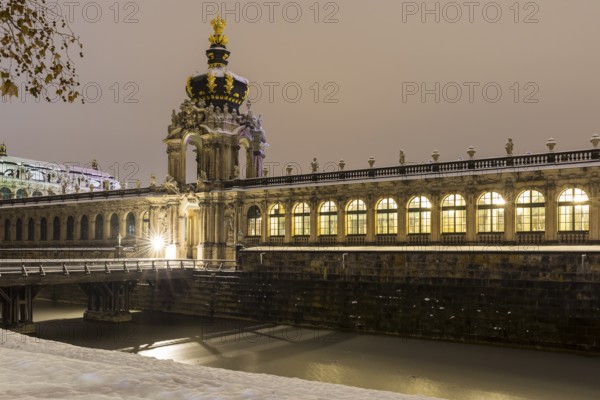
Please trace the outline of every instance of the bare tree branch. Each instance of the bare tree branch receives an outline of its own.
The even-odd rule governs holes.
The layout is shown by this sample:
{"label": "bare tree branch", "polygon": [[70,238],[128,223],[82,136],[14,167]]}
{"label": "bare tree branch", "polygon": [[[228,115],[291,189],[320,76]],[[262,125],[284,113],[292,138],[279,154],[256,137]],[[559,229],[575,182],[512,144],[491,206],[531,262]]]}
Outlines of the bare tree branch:
{"label": "bare tree branch", "polygon": [[19,96],[19,84],[24,84],[24,90],[36,98],[42,97],[48,102],[57,97],[66,102],[73,102],[79,98],[83,99],[78,89],[80,85],[74,64],[69,53],[73,48],[77,48],[79,58],[84,56],[81,51],[83,47],[79,39],[72,31],[64,18],[53,13],[44,0],[0,0],[0,96]]}

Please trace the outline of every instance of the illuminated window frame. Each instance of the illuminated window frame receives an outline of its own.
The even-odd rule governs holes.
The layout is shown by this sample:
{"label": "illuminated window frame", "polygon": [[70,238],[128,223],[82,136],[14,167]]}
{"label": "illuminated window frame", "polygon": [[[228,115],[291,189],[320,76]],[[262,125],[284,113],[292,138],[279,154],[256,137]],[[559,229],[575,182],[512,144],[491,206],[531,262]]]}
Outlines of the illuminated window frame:
{"label": "illuminated window frame", "polygon": [[126,238],[134,238],[136,235],[136,220],[135,216],[133,212],[131,212],[127,214],[126,219]]}
{"label": "illuminated window frame", "polygon": [[395,200],[391,198],[384,198],[377,203],[376,212],[376,235],[396,235],[398,232],[398,206]]}
{"label": "illuminated window frame", "polygon": [[346,208],[346,235],[366,235],[367,229],[367,207],[363,200],[356,199],[349,202]]}
{"label": "illuminated window frame", "polygon": [[150,231],[151,227],[150,226],[150,216],[148,211],[145,211],[142,215],[142,228],[141,237],[145,238],[149,238],[150,236]]}
{"label": "illuminated window frame", "polygon": [[260,208],[257,206],[253,206],[248,210],[247,219],[247,237],[262,237],[262,214]]}
{"label": "illuminated window frame", "polygon": [[281,237],[285,236],[285,211],[284,207],[280,204],[275,204],[270,208],[269,217],[269,233],[270,237]]}
{"label": "illuminated window frame", "polygon": [[506,203],[502,196],[496,192],[487,192],[480,196],[477,204],[478,228],[478,233],[504,233],[504,216]]}
{"label": "illuminated window frame", "polygon": [[467,232],[467,205],[463,196],[459,194],[453,194],[445,197],[442,202],[441,207],[441,230],[442,234],[462,234]]}
{"label": "illuminated window frame", "polygon": [[337,206],[333,201],[327,201],[320,206],[319,211],[319,236],[332,236],[337,235],[337,229],[338,231],[337,223],[338,219]]}
{"label": "illuminated window frame", "polygon": [[526,190],[520,194],[517,198],[515,206],[515,214],[516,222],[515,224],[516,232],[545,232],[545,215],[546,205],[545,198],[541,192],[534,190]]}
{"label": "illuminated window frame", "polygon": [[432,205],[429,199],[423,196],[418,196],[411,199],[408,204],[407,211],[408,235],[429,234],[431,233]]}
{"label": "illuminated window frame", "polygon": [[310,206],[306,203],[298,203],[294,208],[293,215],[293,219],[294,223],[293,232],[294,236],[310,236]]}
{"label": "illuminated window frame", "polygon": [[588,194],[579,188],[568,188],[561,193],[558,200],[558,228],[559,232],[585,232],[589,231],[590,212],[590,204]]}
{"label": "illuminated window frame", "polygon": [[12,195],[12,191],[8,188],[7,187],[3,187],[1,188],[0,189],[0,200],[7,200],[11,199]]}

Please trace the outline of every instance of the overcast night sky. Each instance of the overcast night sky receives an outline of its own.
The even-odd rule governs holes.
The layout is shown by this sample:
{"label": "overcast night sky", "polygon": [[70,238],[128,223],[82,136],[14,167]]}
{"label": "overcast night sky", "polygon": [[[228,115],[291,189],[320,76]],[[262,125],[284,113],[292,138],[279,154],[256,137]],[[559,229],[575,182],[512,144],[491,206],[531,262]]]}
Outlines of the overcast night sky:
{"label": "overcast night sky", "polygon": [[[439,14],[421,14],[421,2],[343,0],[336,2],[320,1],[238,3],[226,1],[230,57],[229,69],[254,82],[251,96],[255,101],[253,112],[262,114],[270,145],[266,162],[279,163],[279,172],[287,162],[300,163],[307,172],[313,156],[318,158],[322,167],[343,157],[350,168],[366,168],[369,156],[375,156],[378,166],[397,165],[399,148],[405,150],[407,162],[426,162],[435,148],[441,152],[441,161],[465,158],[469,144],[478,148],[477,157],[502,156],[507,137],[515,141],[515,154],[543,152],[549,136],[558,140],[557,151],[588,148],[590,135],[600,131],[600,23],[600,3],[596,0],[519,2],[516,8],[513,1],[476,2],[471,9],[447,1],[438,2]],[[7,143],[9,155],[55,162],[88,162],[96,157],[105,171],[118,163],[120,178],[141,179],[146,185],[153,171],[162,181],[167,167],[164,140],[172,111],[186,98],[185,85],[188,76],[206,71],[205,50],[209,47],[210,23],[220,2],[146,0],[134,2],[120,1],[117,15],[114,0],[83,1],[74,8],[72,28],[84,44],[85,59],[76,59],[80,80],[87,89],[88,104],[36,103],[31,97],[2,102],[0,109],[1,129],[0,140]],[[433,91],[424,97],[414,91],[423,84]],[[437,2],[427,1],[428,9],[435,9]],[[130,169],[129,161],[139,165],[139,170]],[[436,81],[440,86],[436,104]],[[65,14],[69,8],[59,1]],[[274,87],[271,100],[268,86]]]}

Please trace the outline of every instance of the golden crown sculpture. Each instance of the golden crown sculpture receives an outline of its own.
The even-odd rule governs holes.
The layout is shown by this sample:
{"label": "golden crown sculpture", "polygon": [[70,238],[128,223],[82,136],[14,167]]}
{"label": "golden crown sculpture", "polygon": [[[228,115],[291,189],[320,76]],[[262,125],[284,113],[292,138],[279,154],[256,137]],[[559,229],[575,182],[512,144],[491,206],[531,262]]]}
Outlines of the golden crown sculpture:
{"label": "golden crown sculpture", "polygon": [[219,45],[226,46],[228,42],[228,39],[226,35],[222,35],[228,23],[220,17],[220,14],[217,18],[210,21],[214,31],[214,34],[209,37],[209,40],[212,45]]}

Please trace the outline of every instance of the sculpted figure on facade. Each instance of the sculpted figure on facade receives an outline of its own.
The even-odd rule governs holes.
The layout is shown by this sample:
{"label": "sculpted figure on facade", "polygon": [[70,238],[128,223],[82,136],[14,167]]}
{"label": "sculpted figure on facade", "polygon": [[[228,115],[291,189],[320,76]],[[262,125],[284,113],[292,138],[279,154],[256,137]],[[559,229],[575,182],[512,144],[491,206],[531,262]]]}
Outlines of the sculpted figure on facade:
{"label": "sculpted figure on facade", "polygon": [[174,178],[169,175],[166,175],[165,181],[163,185],[163,188],[170,194],[179,194],[180,192],[177,183]]}
{"label": "sculpted figure on facade", "polygon": [[512,138],[508,138],[508,140],[505,146],[505,149],[508,156],[512,156],[513,154],[514,144]]}

